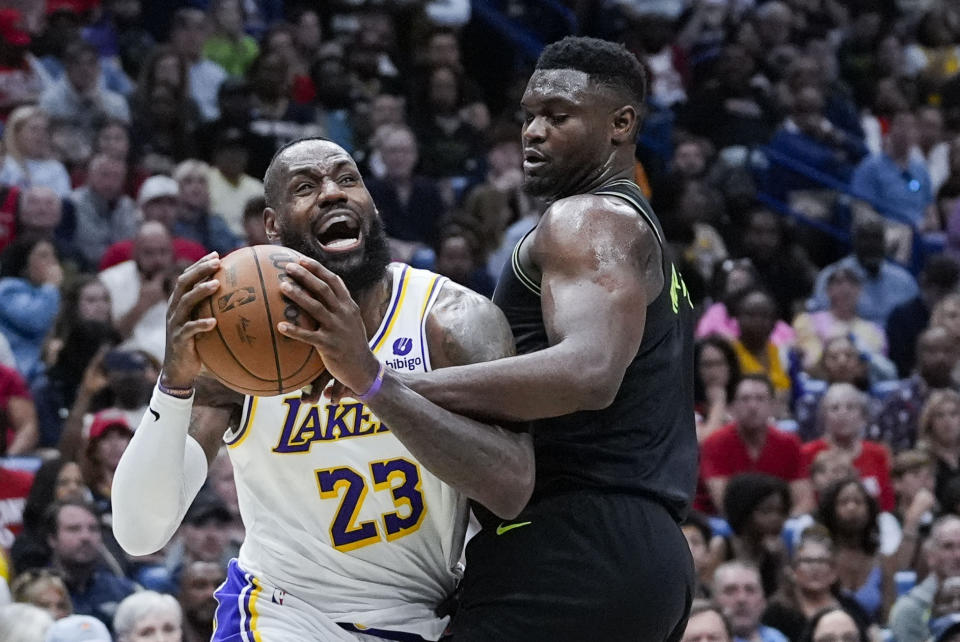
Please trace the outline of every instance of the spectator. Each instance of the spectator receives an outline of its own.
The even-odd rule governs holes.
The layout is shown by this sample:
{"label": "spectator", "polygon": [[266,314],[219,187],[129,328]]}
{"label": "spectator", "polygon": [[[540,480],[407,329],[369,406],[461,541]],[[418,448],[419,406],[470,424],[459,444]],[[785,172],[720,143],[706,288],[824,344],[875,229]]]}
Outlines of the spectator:
{"label": "spectator", "polygon": [[[305,105],[313,104],[316,97],[316,87],[313,80],[310,76],[309,69],[313,56],[305,56],[297,41],[299,31],[288,23],[279,23],[271,27],[266,34],[263,41],[264,45],[263,52],[277,54],[283,62],[286,69],[286,85],[289,89],[288,97],[296,104]],[[308,9],[300,9],[304,14],[312,12]],[[314,46],[315,51],[319,44],[318,40]]]}
{"label": "spectator", "polygon": [[217,97],[220,85],[229,76],[220,65],[204,57],[204,45],[209,31],[204,14],[198,9],[184,7],[176,11],[173,16],[170,37],[170,42],[176,53],[184,59],[188,66],[189,92],[199,109],[202,121],[212,121],[218,117]]}
{"label": "spectator", "polygon": [[143,63],[136,90],[131,98],[131,104],[134,113],[142,114],[147,113],[156,85],[166,85],[172,92],[172,99],[178,113],[182,115],[185,131],[191,131],[200,119],[199,108],[191,96],[189,72],[186,62],[174,48],[168,45],[161,45],[154,48]]}
{"label": "spectator", "polygon": [[210,5],[210,15],[213,25],[213,33],[207,37],[203,47],[203,56],[217,64],[230,75],[236,77],[243,77],[250,65],[259,53],[259,45],[254,38],[244,33],[244,12],[239,0],[214,0]]}
{"label": "spectator", "polygon": [[120,601],[135,590],[135,585],[127,579],[109,572],[102,566],[101,557],[102,538],[100,521],[91,505],[80,502],[66,501],[53,505],[48,514],[48,539],[52,552],[52,566],[61,573],[68,588],[76,613],[93,616],[105,623],[110,622]]}
{"label": "spectator", "polygon": [[760,374],[769,378],[776,392],[776,397],[781,406],[776,415],[782,416],[790,395],[791,381],[788,372],[788,360],[786,354],[770,340],[777,318],[776,305],[771,295],[758,288],[743,293],[737,306],[737,320],[740,331],[740,337],[731,343],[737,355],[741,372],[745,374]]}
{"label": "spectator", "polygon": [[122,95],[109,90],[100,84],[100,65],[97,49],[93,46],[79,39],[67,45],[64,54],[65,75],[41,94],[39,106],[58,126],[74,130],[78,138],[89,146],[93,139],[96,121],[113,118],[130,122],[130,111],[126,100]]}
{"label": "spectator", "polygon": [[45,610],[56,621],[72,614],[73,609],[69,594],[63,580],[57,575],[48,569],[38,568],[19,573],[11,586],[11,592],[15,601],[32,604]]}
{"label": "spectator", "polygon": [[453,222],[442,231],[435,252],[435,263],[433,269],[438,273],[486,297],[492,297],[496,283],[485,269],[478,240],[475,234],[465,225]]}
{"label": "spectator", "polygon": [[[815,269],[804,249],[787,237],[781,218],[765,207],[752,207],[748,213],[742,238],[730,243],[735,247],[741,245],[741,255],[749,260],[758,274],[758,285],[762,285],[773,293],[777,305],[778,317],[782,319],[793,319],[798,302],[809,295],[815,276]],[[779,346],[783,341],[776,341]]]}
{"label": "spectator", "polygon": [[168,298],[173,284],[174,258],[172,240],[166,228],[156,221],[148,221],[142,225],[134,241],[133,258],[101,272],[99,277],[110,293],[113,317],[127,347],[144,349],[158,359],[162,359],[165,341],[165,318]]}
{"label": "spectator", "polygon": [[[154,221],[161,223],[171,234],[176,224],[180,208],[180,192],[178,183],[168,176],[158,175],[149,178],[144,182],[140,190],[137,201],[143,222]],[[126,239],[112,244],[104,253],[99,265],[100,272],[133,258],[134,250],[134,239]],[[197,242],[175,236],[172,240],[174,254],[178,263],[189,265],[203,257],[207,252],[205,248]]]}
{"label": "spectator", "polygon": [[729,620],[725,617],[720,609],[708,601],[698,599],[693,602],[684,634],[680,642],[733,642],[733,632]]}
{"label": "spectator", "polygon": [[953,387],[952,372],[958,360],[958,352],[948,331],[940,327],[931,327],[922,333],[917,341],[917,372],[910,377],[896,383],[896,387],[887,396],[874,422],[868,429],[866,436],[870,439],[887,443],[894,452],[913,447],[917,437],[917,424],[922,407],[933,390]]}
{"label": "spectator", "polygon": [[175,169],[173,175],[179,186],[181,205],[176,222],[173,227],[173,233],[177,236],[197,242],[207,249],[219,252],[221,256],[240,246],[240,242],[233,234],[222,217],[211,210],[208,176],[210,172],[209,165],[200,161],[188,160],[179,164]]}
{"label": "spectator", "polygon": [[716,431],[702,442],[700,473],[705,488],[699,492],[695,507],[708,514],[716,514],[716,507],[722,506],[725,489],[731,477],[743,472],[760,472],[775,476],[789,483],[795,511],[799,513],[805,512],[813,505],[809,480],[804,477],[799,440],[793,435],[781,431],[768,424],[773,408],[773,386],[764,375],[747,374],[741,379],[736,389],[733,406],[735,421]]}
{"label": "spectator", "polygon": [[[121,457],[133,435],[133,430],[124,412],[113,409],[105,409],[96,413],[90,426],[84,461],[89,463],[90,473],[88,480],[94,503],[102,514],[110,514],[110,498],[114,473]],[[135,372],[125,375],[132,378],[141,373]]]}
{"label": "spectator", "polygon": [[[102,390],[105,384],[96,369],[87,373],[92,361],[101,359],[106,349],[120,342],[120,336],[112,324],[94,320],[80,320],[72,327],[64,338],[62,348],[58,351],[56,359],[42,376],[31,385],[31,392],[36,401],[41,447],[57,446],[61,442],[63,425],[78,396],[89,399]],[[93,290],[103,287],[101,282],[91,278],[97,285],[88,287]]]}
{"label": "spectator", "polygon": [[951,293],[941,299],[932,310],[930,320],[930,327],[941,327],[947,330],[951,337],[956,342],[960,337],[960,293]]}
{"label": "spectator", "polygon": [[76,224],[70,243],[86,269],[92,269],[99,264],[100,258],[111,243],[134,236],[137,225],[137,216],[134,201],[122,192],[126,176],[126,166],[124,162],[100,153],[90,160],[87,184],[74,190],[71,199],[75,210]]}
{"label": "spectator", "polygon": [[44,610],[31,604],[23,604],[19,603],[0,606],[0,639],[28,642],[45,642],[47,633],[53,624],[53,618]]}
{"label": "spectator", "polygon": [[143,165],[150,171],[157,173],[170,173],[175,163],[191,157],[195,154],[195,147],[193,138],[194,124],[189,117],[189,112],[182,109],[182,103],[178,103],[175,89],[161,82],[153,87],[147,97],[148,101],[137,105],[133,115],[133,131],[137,133],[136,144],[144,156]]}
{"label": "spectator", "polygon": [[894,565],[897,570],[911,570],[919,567],[920,541],[928,536],[933,519],[933,511],[936,507],[936,499],[934,494],[936,465],[931,457],[923,451],[907,450],[894,457],[891,474],[898,505],[892,513],[882,513],[880,517],[881,533],[881,553],[895,556]]}
{"label": "spectator", "polygon": [[249,155],[247,172],[255,178],[263,177],[276,148],[273,138],[256,133],[252,130],[253,109],[253,95],[248,82],[238,79],[228,79],[222,84],[218,93],[218,103],[220,115],[216,120],[201,124],[196,131],[197,147],[202,159],[207,162],[213,162],[215,147],[225,131],[235,129],[241,130],[244,139],[244,145]]}
{"label": "spectator", "polygon": [[79,323],[89,321],[112,325],[110,295],[104,285],[91,275],[81,275],[71,282],[70,286],[64,290],[59,311],[51,333],[47,338],[43,354],[44,361],[49,367],[57,362],[58,357],[70,332]]}
{"label": "spectator", "polygon": [[246,173],[249,155],[245,145],[245,137],[241,129],[231,128],[222,131],[214,149],[214,164],[208,176],[211,208],[222,215],[233,234],[242,238],[244,234],[242,219],[245,205],[250,199],[263,195],[263,183]]}
{"label": "spectator", "polygon": [[5,302],[0,308],[0,331],[8,340],[16,358],[18,371],[29,383],[42,372],[41,350],[44,338],[52,326],[60,304],[59,288],[63,278],[63,272],[51,241],[35,236],[20,236],[0,256],[0,300]]}
{"label": "spectator", "polygon": [[821,402],[820,413],[824,427],[824,437],[804,445],[801,451],[805,468],[809,468],[817,454],[825,450],[839,450],[853,463],[863,484],[884,511],[894,510],[895,499],[890,477],[890,455],[883,445],[862,439],[862,435],[869,419],[866,395],[848,383],[831,384]]}
{"label": "spectator", "polygon": [[37,417],[36,409],[25,382],[16,369],[0,365],[0,456],[22,455],[30,452],[36,447],[38,440]]}
{"label": "spectator", "polygon": [[960,477],[960,394],[951,389],[933,390],[926,401],[919,415],[917,440],[918,446],[928,453],[936,464],[936,476],[935,491],[937,499],[946,510],[950,509],[947,499],[946,490],[951,480]]}
{"label": "spectator", "polygon": [[938,229],[930,177],[923,163],[910,155],[917,142],[917,128],[915,116],[908,111],[902,111],[893,117],[882,154],[869,156],[858,165],[852,176],[850,186],[852,193],[865,202],[855,206],[855,214],[862,216],[875,216],[874,209],[887,219],[888,239],[897,244],[898,250],[896,255],[902,259],[910,256],[910,230],[904,224],[915,226],[921,233]]}
{"label": "spectator", "polygon": [[102,41],[105,49],[104,55],[116,56],[119,60],[122,70],[131,78],[137,78],[142,65],[156,45],[156,40],[144,27],[141,12],[141,5],[140,1],[130,2],[123,0],[110,0],[105,3],[106,15],[99,25],[93,25],[85,28],[85,38],[90,42]]}
{"label": "spectator", "polygon": [[882,557],[879,553],[879,541],[878,504],[859,480],[845,479],[834,483],[826,489],[819,499],[816,519],[828,529],[835,546],[836,558],[841,564],[838,569],[841,589],[856,601],[872,623],[883,622],[885,587],[892,578],[885,577]]}
{"label": "spectator", "polygon": [[30,52],[28,48],[31,42],[29,31],[23,28],[21,13],[15,9],[7,8],[0,11],[0,119],[5,121],[13,109],[22,105],[36,103],[46,85],[50,80],[40,63]]}
{"label": "spectator", "polygon": [[936,194],[950,175],[949,149],[950,145],[944,139],[944,126],[942,110],[938,107],[933,105],[923,105],[916,112],[918,129],[917,146],[912,151],[913,156],[924,164],[930,177],[932,193]]}
{"label": "spectator", "polygon": [[712,594],[712,577],[716,565],[714,545],[724,541],[720,538],[714,538],[710,524],[707,517],[697,511],[691,511],[681,526],[690,548],[696,573],[696,586],[693,594],[698,598],[709,598]]}
{"label": "spectator", "polygon": [[113,626],[117,642],[139,642],[150,639],[174,642],[181,639],[182,612],[176,599],[169,595],[164,595],[151,591],[142,591],[128,596],[119,604],[113,619]]}
{"label": "spectator", "polygon": [[0,182],[22,188],[34,186],[50,187],[61,199],[70,193],[70,183],[69,174],[63,164],[52,156],[52,152],[48,116],[36,106],[23,106],[14,110],[7,120],[4,130],[3,142],[6,153],[0,173]]}
{"label": "spectator", "polygon": [[286,78],[286,68],[280,54],[273,52],[265,52],[254,62],[249,74],[253,95],[253,116],[250,128],[257,134],[271,139],[274,149],[300,138],[325,135],[325,131],[318,123],[316,108],[295,103],[288,98],[289,88]]}
{"label": "spectator", "polygon": [[855,642],[869,642],[869,637],[867,632],[850,613],[841,607],[835,607],[818,612],[813,618],[802,642],[825,642],[829,640],[839,640]]}
{"label": "spectator", "polygon": [[248,201],[244,208],[244,236],[249,246],[270,244],[266,234],[263,216],[263,211],[266,207],[265,198],[261,196]]}
{"label": "spectator", "polygon": [[[93,143],[93,154],[101,153],[124,162],[128,168],[124,189],[124,193],[131,197],[135,196],[142,182],[149,177],[149,173],[138,164],[138,155],[134,154],[133,144],[130,124],[114,119],[104,121],[98,124]],[[83,184],[86,180],[86,166],[73,171],[71,176],[73,184]]]}
{"label": "spectator", "polygon": [[374,145],[384,162],[385,176],[381,179],[370,177],[364,181],[379,209],[390,238],[432,246],[436,245],[439,237],[439,222],[443,217],[446,209],[436,184],[433,180],[413,173],[419,158],[417,141],[412,131],[404,125],[385,125],[376,133]]}
{"label": "spectator", "polygon": [[826,309],[828,302],[826,295],[826,282],[831,273],[841,267],[849,267],[860,276],[862,288],[857,307],[857,316],[884,326],[889,315],[895,307],[914,298],[919,292],[916,281],[908,271],[885,258],[884,224],[880,220],[864,220],[855,225],[853,231],[853,253],[837,262],[827,266],[817,276],[812,309]]}
{"label": "spectator", "polygon": [[[887,353],[887,338],[882,327],[858,317],[856,311],[861,289],[860,277],[852,268],[842,267],[832,271],[827,280],[827,294],[829,301],[829,309],[817,312],[800,314],[794,321],[793,326],[797,334],[797,348],[802,351],[805,368],[809,369],[820,360],[824,341],[834,336],[850,335],[859,350],[869,354],[875,364]],[[892,366],[889,368],[891,377],[895,375]]]}
{"label": "spectator", "polygon": [[715,570],[714,583],[716,591],[716,600],[731,623],[734,635],[734,642],[787,642],[787,638],[779,631],[759,623],[766,606],[766,602],[760,580],[760,571],[753,565],[740,561],[734,561],[723,564]]}
{"label": "spectator", "polygon": [[84,642],[113,642],[106,626],[97,618],[87,615],[70,615],[53,623],[47,631],[45,642],[70,642],[82,640]]}
{"label": "spectator", "polygon": [[6,467],[0,464],[0,509],[0,554],[6,555],[6,551],[10,549],[14,542],[14,538],[20,534],[23,528],[23,514],[26,499],[30,491],[34,476],[27,472]]}
{"label": "spectator", "polygon": [[417,121],[414,126],[421,153],[421,170],[424,175],[435,178],[454,178],[451,184],[456,192],[465,187],[467,181],[482,178],[481,167],[484,144],[482,132],[467,120],[467,113],[462,110],[463,102],[461,77],[450,67],[437,67],[430,72],[422,106],[417,111]]}
{"label": "spectator", "polygon": [[866,616],[855,600],[839,590],[837,563],[830,534],[821,526],[814,526],[804,531],[794,552],[788,572],[792,579],[784,584],[770,599],[762,619],[764,623],[782,632],[791,640],[800,640],[816,615],[824,609],[841,608],[854,615],[860,626],[865,628],[869,623]]}
{"label": "spectator", "polygon": [[[868,356],[860,352],[851,337],[842,334],[826,340],[819,362],[807,372],[800,374],[798,388],[795,392],[794,411],[793,415],[798,427],[797,432],[802,441],[808,442],[819,437],[822,433],[822,427],[818,413],[821,400],[830,385],[841,383],[848,383],[865,392],[872,391],[870,376],[870,364]],[[870,399],[870,416],[874,415],[876,400]]]}
{"label": "spectator", "polygon": [[17,538],[11,551],[11,559],[18,576],[30,569],[49,566],[51,550],[46,538],[45,514],[54,503],[64,501],[90,501],[91,495],[79,465],[60,456],[44,462],[37,471],[23,509],[23,531]]}
{"label": "spectator", "polygon": [[196,560],[184,568],[181,579],[181,584],[178,599],[183,615],[183,642],[205,642],[212,638],[217,602],[214,593],[227,577],[224,569],[219,563]]}
{"label": "spectator", "polygon": [[900,378],[909,376],[915,364],[915,352],[917,337],[928,325],[931,311],[940,300],[948,294],[956,291],[960,280],[960,263],[952,257],[942,254],[929,257],[919,277],[919,294],[894,308],[888,317],[886,329],[887,336],[897,338],[890,345],[890,359],[896,364]]}
{"label": "spectator", "polygon": [[677,253],[691,269],[683,269],[686,280],[698,276],[704,281],[709,281],[713,276],[714,267],[729,256],[726,246],[716,228],[723,220],[722,198],[702,180],[682,178],[678,175],[669,175],[658,184],[652,203],[654,209],[664,217],[664,233],[668,241],[675,245]]}
{"label": "spectator", "polygon": [[938,588],[947,578],[960,576],[960,519],[955,515],[945,515],[934,522],[929,539],[924,546],[930,573],[922,582],[897,599],[891,611],[888,626],[898,642],[923,642],[928,638],[927,617]]}
{"label": "spectator", "polygon": [[63,203],[55,191],[49,187],[35,186],[26,189],[20,193],[20,205],[17,224],[17,234],[38,236],[54,242],[58,250],[61,240],[56,233],[63,219]]}
{"label": "spectator", "polygon": [[[723,500],[723,507],[733,534],[722,539],[723,546],[718,558],[725,561],[738,560],[755,564],[759,570],[764,594],[772,594],[777,588],[781,580],[782,568],[785,561],[782,534],[785,521],[790,511],[790,492],[786,483],[770,475],[754,473],[744,473],[734,477],[727,488]],[[715,594],[720,588],[714,584],[713,589]]]}
{"label": "spectator", "polygon": [[740,378],[739,362],[731,345],[719,335],[710,335],[696,342],[694,353],[694,397],[697,425],[698,441],[702,441],[723,426],[729,424],[733,419],[731,408]]}
{"label": "spectator", "polygon": [[[728,260],[722,262],[714,272],[714,282],[711,295],[714,302],[704,312],[697,325],[695,336],[700,339],[711,334],[716,334],[730,341],[740,338],[740,327],[735,317],[737,304],[745,293],[759,286],[759,276],[750,259]],[[791,345],[795,339],[795,334],[791,326],[778,318],[770,340],[777,346]]]}

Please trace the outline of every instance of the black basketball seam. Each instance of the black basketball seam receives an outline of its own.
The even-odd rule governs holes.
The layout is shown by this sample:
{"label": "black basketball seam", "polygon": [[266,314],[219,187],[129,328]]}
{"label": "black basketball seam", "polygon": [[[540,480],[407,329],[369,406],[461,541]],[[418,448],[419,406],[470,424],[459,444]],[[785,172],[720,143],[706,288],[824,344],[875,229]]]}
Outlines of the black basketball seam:
{"label": "black basketball seam", "polygon": [[[221,326],[219,319],[215,329],[223,346],[233,359],[235,364],[249,375],[255,379],[268,382],[272,380],[266,378],[260,377],[245,367],[232,349],[222,333]],[[215,316],[212,300],[208,299],[206,302],[210,307],[211,316]],[[204,361],[204,365],[217,376],[217,371]]]}
{"label": "black basketball seam", "polygon": [[254,257],[263,295],[263,304],[267,314],[269,327],[273,344],[274,357],[277,375],[277,395],[283,394],[283,376],[279,359],[279,348],[278,344],[267,295],[267,291],[261,268],[259,262],[259,257],[256,251],[255,247],[251,247]]}

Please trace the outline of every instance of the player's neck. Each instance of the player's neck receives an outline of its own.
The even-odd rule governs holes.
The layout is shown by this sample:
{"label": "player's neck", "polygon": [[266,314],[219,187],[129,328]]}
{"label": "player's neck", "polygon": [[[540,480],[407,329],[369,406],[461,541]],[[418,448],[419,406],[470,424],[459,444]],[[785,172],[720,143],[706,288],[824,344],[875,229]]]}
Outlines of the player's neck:
{"label": "player's neck", "polygon": [[360,309],[361,314],[368,337],[372,336],[380,325],[386,313],[390,303],[393,287],[393,272],[385,268],[383,276],[377,283],[359,292],[353,294],[354,299]]}

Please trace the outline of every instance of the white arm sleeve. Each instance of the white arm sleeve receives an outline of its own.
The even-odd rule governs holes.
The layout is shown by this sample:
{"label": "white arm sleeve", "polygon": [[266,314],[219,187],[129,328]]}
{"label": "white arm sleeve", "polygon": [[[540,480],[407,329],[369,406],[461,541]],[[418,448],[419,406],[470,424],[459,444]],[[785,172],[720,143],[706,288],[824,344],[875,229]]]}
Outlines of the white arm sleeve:
{"label": "white arm sleeve", "polygon": [[204,450],[193,437],[188,435],[193,399],[179,399],[163,393],[155,388],[148,409],[120,461],[113,478],[112,491],[113,526],[115,537],[124,550],[131,555],[146,555],[160,550],[176,532],[187,510],[206,479],[208,466]]}

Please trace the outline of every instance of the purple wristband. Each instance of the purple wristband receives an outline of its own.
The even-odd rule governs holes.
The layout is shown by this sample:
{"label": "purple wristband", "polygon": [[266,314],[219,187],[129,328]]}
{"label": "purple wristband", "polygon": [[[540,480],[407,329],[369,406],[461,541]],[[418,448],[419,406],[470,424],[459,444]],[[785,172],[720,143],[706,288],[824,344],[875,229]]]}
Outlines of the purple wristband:
{"label": "purple wristband", "polygon": [[367,391],[361,394],[356,395],[357,399],[364,402],[368,401],[380,391],[385,373],[385,367],[381,362],[377,375]]}

